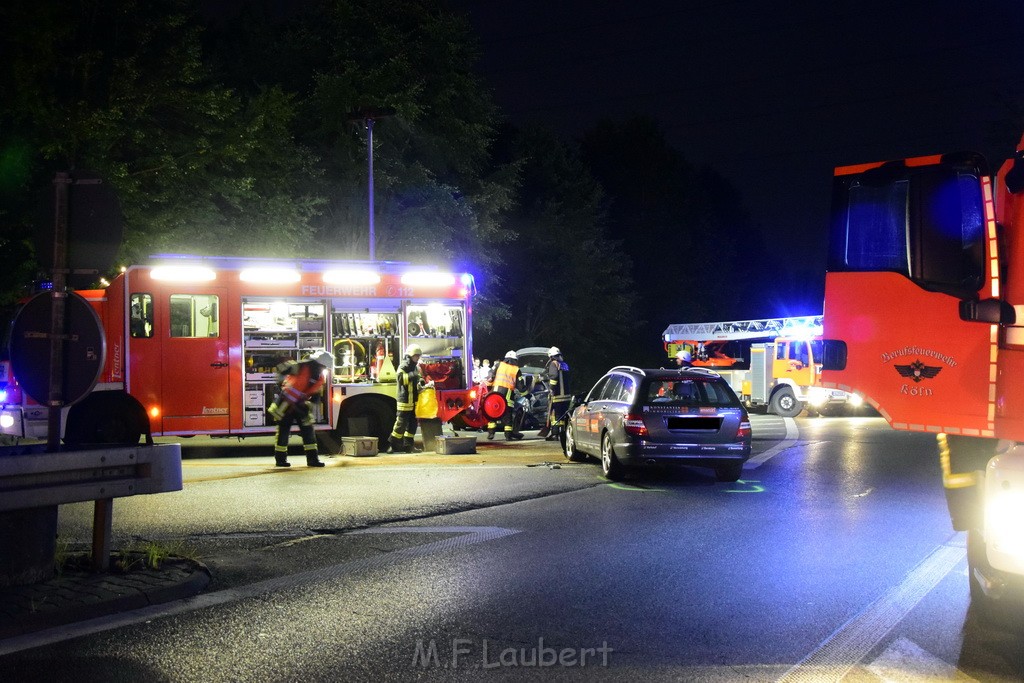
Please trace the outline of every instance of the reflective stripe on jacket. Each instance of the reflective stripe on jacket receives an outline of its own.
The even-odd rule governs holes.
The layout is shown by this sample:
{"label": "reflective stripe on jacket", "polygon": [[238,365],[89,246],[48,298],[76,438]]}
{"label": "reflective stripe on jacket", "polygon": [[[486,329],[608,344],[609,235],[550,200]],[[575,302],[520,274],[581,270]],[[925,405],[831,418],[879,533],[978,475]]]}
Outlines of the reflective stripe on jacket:
{"label": "reflective stripe on jacket", "polygon": [[408,362],[401,366],[396,376],[397,384],[396,399],[398,411],[413,411],[419,394],[421,381],[417,365]]}
{"label": "reflective stripe on jacket", "polygon": [[556,400],[568,398],[569,391],[568,388],[567,376],[569,368],[567,363],[563,360],[559,360],[552,358],[548,363],[545,369],[545,375],[547,376],[552,400]]}
{"label": "reflective stripe on jacket", "polygon": [[324,375],[322,371],[313,374],[312,363],[299,363],[297,372],[286,375],[282,383],[282,395],[289,403],[300,404],[306,401],[321,390],[324,384]]}

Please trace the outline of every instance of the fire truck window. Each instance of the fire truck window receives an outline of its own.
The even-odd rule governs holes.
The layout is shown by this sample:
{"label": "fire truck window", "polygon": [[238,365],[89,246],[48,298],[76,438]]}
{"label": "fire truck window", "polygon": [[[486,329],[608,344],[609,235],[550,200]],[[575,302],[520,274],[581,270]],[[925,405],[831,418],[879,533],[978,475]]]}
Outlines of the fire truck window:
{"label": "fire truck window", "polygon": [[152,295],[143,293],[133,293],[130,297],[130,337],[135,338],[151,338],[153,334],[153,324],[154,316]]}
{"label": "fire truck window", "polygon": [[879,181],[876,176],[853,181],[846,190],[842,184],[837,185],[836,200],[840,207],[830,235],[829,271],[893,271],[907,276],[927,290],[944,292],[963,298],[973,298],[983,284],[985,275],[984,236],[985,224],[981,183],[975,171],[940,167],[920,170],[909,169],[898,178]]}
{"label": "fire truck window", "polygon": [[213,295],[172,294],[170,298],[170,336],[176,338],[219,337],[219,304],[218,297]]}
{"label": "fire truck window", "polygon": [[464,313],[461,307],[438,304],[428,304],[426,305],[410,305],[406,311],[406,330],[409,338],[414,340],[422,347],[424,357],[456,358],[463,355],[465,337],[464,320]]}
{"label": "fire truck window", "polygon": [[823,357],[823,344],[821,340],[814,340],[809,343],[811,354],[811,361],[817,364],[820,364]]}
{"label": "fire truck window", "polygon": [[793,347],[793,360],[800,361],[805,368],[809,363],[808,346],[807,342],[794,342]]}
{"label": "fire truck window", "polygon": [[905,180],[882,186],[856,185],[850,188],[849,205],[846,224],[845,265],[851,270],[892,270],[908,274],[907,231],[907,204],[909,183]]}
{"label": "fire truck window", "polygon": [[931,289],[945,291],[966,298],[972,297],[984,283],[984,219],[980,183],[976,176],[964,173],[956,174],[927,174],[918,181],[921,199],[918,206],[912,207],[910,224],[919,226],[919,245],[913,254],[912,278]]}

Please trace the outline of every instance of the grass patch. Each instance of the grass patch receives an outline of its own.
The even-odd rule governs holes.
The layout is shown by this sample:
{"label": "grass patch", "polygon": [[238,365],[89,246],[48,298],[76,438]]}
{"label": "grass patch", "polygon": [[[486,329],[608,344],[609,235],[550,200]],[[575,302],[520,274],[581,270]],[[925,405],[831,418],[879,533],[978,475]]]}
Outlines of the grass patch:
{"label": "grass patch", "polygon": [[188,546],[181,541],[174,541],[166,543],[155,541],[136,541],[114,554],[113,563],[116,568],[122,571],[144,568],[158,570],[167,559],[174,557],[197,560],[197,554],[194,548]]}

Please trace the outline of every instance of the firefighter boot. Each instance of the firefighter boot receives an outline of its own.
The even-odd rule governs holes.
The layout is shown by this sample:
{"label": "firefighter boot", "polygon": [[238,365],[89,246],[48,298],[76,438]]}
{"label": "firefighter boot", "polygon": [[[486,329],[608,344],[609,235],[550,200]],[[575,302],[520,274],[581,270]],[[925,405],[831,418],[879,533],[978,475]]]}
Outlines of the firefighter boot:
{"label": "firefighter boot", "polygon": [[551,441],[558,440],[560,427],[557,425],[551,428],[550,434],[545,437],[545,441]]}
{"label": "firefighter boot", "polygon": [[487,431],[487,440],[493,440],[495,436],[496,428],[496,423],[489,423]]}
{"label": "firefighter boot", "polygon": [[508,427],[504,430],[504,434],[505,440],[510,441],[514,439],[512,428]]}
{"label": "firefighter boot", "polygon": [[403,445],[405,452],[412,453],[421,453],[423,450],[415,445],[414,437],[404,437],[403,441]]}
{"label": "firefighter boot", "polygon": [[316,448],[314,444],[310,444],[310,447],[305,450],[306,463],[308,467],[313,467],[317,468],[321,467],[325,467],[325,463],[319,460]]}
{"label": "firefighter boot", "polygon": [[538,433],[537,437],[546,437],[549,433],[549,429],[548,425],[545,425]]}
{"label": "firefighter boot", "polygon": [[282,449],[279,447],[275,447],[275,467],[290,467],[290,464],[287,460],[287,448]]}
{"label": "firefighter boot", "polygon": [[388,453],[402,453],[406,452],[404,444],[402,439],[393,435],[389,436],[389,446]]}

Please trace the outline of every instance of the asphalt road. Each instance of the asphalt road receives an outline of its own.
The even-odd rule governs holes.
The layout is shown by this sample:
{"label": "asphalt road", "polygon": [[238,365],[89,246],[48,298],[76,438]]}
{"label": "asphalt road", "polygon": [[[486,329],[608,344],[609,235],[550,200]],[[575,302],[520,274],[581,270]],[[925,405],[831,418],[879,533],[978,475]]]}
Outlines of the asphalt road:
{"label": "asphalt road", "polygon": [[[552,442],[483,445],[476,456],[333,458],[325,469],[268,468],[271,456],[185,459],[185,491],[116,501],[113,524],[119,542],[147,539],[188,548],[211,567],[215,579],[204,595],[40,637],[38,645],[0,658],[0,680],[311,681],[500,680],[1007,681],[1024,679],[1022,636],[983,622],[970,610],[963,536],[950,530],[931,436],[892,432],[881,419],[754,419],[756,453],[739,483],[720,484],[705,470],[654,471],[615,485],[602,480],[597,463],[565,464]],[[92,508],[78,504],[61,508],[61,537],[77,543],[87,540]]]}

